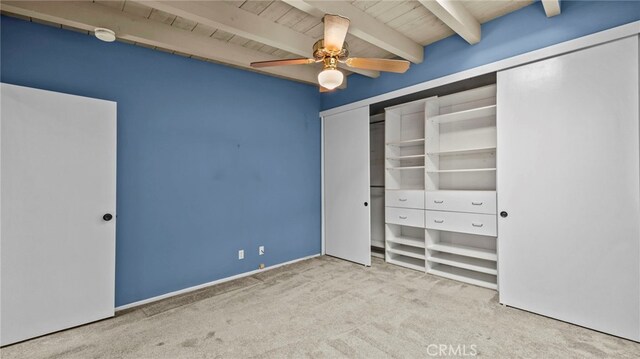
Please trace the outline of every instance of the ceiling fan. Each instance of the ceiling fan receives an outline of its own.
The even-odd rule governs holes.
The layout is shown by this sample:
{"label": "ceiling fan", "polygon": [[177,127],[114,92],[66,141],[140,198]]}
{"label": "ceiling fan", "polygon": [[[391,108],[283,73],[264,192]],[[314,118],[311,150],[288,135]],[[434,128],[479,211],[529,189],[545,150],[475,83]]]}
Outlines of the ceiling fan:
{"label": "ceiling fan", "polygon": [[373,58],[361,58],[349,57],[348,43],[344,42],[350,22],[348,18],[337,15],[328,14],[323,17],[324,27],[324,38],[317,41],[313,46],[313,58],[301,58],[255,62],[251,63],[252,67],[258,68],[274,66],[297,65],[319,63],[323,63],[323,69],[318,75],[318,80],[321,92],[330,91],[341,85],[344,79],[344,75],[337,67],[339,63],[344,63],[349,67],[362,69],[403,73],[410,67],[409,61]]}

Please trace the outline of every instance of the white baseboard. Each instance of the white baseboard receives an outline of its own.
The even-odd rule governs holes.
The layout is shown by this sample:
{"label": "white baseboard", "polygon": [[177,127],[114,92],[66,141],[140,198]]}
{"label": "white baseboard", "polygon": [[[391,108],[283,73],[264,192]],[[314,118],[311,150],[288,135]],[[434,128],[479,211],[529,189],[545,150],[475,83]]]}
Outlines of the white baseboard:
{"label": "white baseboard", "polygon": [[241,278],[287,265],[320,256],[322,254],[317,254],[305,257],[267,267],[263,269],[259,269],[216,280],[202,284],[171,292],[139,301],[134,302],[116,307],[115,312],[135,307],[157,301],[178,295],[190,292],[211,286],[222,283]]}

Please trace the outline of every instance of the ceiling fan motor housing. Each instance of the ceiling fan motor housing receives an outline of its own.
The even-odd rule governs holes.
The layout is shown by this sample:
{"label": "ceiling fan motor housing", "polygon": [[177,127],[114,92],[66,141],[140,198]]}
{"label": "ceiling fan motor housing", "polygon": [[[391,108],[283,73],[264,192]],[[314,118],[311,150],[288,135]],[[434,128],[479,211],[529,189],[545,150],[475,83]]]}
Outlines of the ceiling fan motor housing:
{"label": "ceiling fan motor housing", "polygon": [[349,51],[348,44],[344,41],[343,46],[340,52],[336,52],[328,51],[324,46],[324,40],[320,38],[313,46],[313,54],[314,58],[318,61],[322,61],[324,59],[328,57],[333,57],[337,58],[337,60],[341,62],[345,62],[349,56]]}

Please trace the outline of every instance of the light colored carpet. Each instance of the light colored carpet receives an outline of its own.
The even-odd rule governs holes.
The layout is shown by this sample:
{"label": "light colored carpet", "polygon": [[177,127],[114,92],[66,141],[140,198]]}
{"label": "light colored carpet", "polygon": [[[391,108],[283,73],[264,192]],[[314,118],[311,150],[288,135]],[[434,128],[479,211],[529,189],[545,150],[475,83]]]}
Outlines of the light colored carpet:
{"label": "light colored carpet", "polygon": [[640,358],[640,344],[596,332],[533,314],[499,305],[496,292],[390,265],[376,258],[370,268],[328,257],[319,257],[134,309],[110,319],[3,348],[0,353],[3,359],[24,358],[243,358],[251,357],[289,358],[423,358],[439,354],[450,357],[474,354],[490,358]]}

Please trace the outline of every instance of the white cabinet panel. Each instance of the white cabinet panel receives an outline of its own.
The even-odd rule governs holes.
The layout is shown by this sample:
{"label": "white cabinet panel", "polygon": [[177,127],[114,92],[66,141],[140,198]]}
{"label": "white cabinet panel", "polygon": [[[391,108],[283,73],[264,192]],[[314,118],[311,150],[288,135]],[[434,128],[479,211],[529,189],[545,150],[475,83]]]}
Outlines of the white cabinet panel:
{"label": "white cabinet panel", "polygon": [[[11,85],[2,84],[1,133],[1,281],[1,344],[5,345],[112,316],[114,312],[115,255],[116,127],[116,104],[112,102]],[[113,217],[109,222],[102,219],[109,212]]]}
{"label": "white cabinet panel", "polygon": [[391,207],[411,208],[420,209],[424,209],[425,192],[420,190],[387,190],[385,194],[385,200],[386,206]]}
{"label": "white cabinet panel", "polygon": [[636,36],[500,72],[498,76],[498,211],[508,212],[508,217],[499,219],[499,283],[501,303],[626,338],[640,341],[640,188],[638,58],[638,37]]}
{"label": "white cabinet panel", "polygon": [[434,210],[492,214],[496,213],[496,191],[426,191],[426,209]]}
{"label": "white cabinet panel", "polygon": [[370,201],[369,118],[369,107],[363,107],[323,118],[324,128],[324,185],[325,249],[326,254],[370,266],[371,256],[371,244],[370,209],[368,205]]}
{"label": "white cabinet panel", "polygon": [[424,210],[412,209],[397,208],[387,207],[385,213],[385,217],[386,223],[397,224],[407,226],[424,228]]}
{"label": "white cabinet panel", "polygon": [[426,210],[426,217],[425,228],[432,229],[480,235],[493,236],[497,236],[496,221],[496,216],[488,214],[467,213],[453,212]]}

